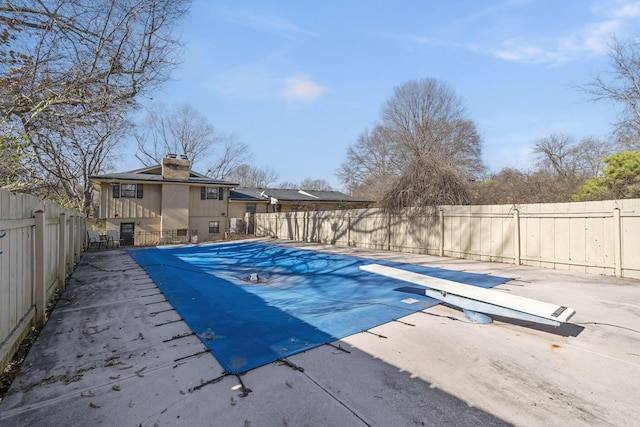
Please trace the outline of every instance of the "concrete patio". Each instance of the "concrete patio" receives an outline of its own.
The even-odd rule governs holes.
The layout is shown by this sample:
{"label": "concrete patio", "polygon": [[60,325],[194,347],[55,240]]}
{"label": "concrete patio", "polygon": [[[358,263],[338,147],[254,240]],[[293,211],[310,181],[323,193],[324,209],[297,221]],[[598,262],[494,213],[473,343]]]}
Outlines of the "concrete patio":
{"label": "concrete patio", "polygon": [[637,423],[640,391],[640,281],[493,263],[337,247],[276,240],[272,243],[514,278],[494,290],[572,307],[577,313],[570,324],[555,328],[502,319],[487,325],[469,323],[461,311],[441,305],[324,346],[255,369],[239,377],[223,375],[222,368],[166,300],[150,278],[123,249],[95,250],[85,253],[50,318],[37,339],[10,390],[0,405],[0,426],[76,426],[93,425],[134,426],[325,426],[504,425],[541,426],[604,425],[623,426]]}

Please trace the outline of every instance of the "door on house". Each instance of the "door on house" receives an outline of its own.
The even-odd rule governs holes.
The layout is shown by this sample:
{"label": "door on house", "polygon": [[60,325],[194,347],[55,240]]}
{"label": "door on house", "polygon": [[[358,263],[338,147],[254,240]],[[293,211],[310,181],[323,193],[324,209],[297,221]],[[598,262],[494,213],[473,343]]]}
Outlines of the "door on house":
{"label": "door on house", "polygon": [[248,216],[247,234],[252,235],[255,233],[255,214],[251,213]]}
{"label": "door on house", "polygon": [[135,223],[131,222],[132,223],[120,223],[120,238],[122,239],[125,246],[134,246],[134,239]]}

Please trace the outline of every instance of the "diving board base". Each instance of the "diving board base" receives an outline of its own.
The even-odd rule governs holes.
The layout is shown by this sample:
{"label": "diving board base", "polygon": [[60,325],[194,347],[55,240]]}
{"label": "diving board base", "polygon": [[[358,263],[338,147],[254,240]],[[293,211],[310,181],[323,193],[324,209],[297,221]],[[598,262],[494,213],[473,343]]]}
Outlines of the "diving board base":
{"label": "diving board base", "polygon": [[375,264],[360,266],[361,270],[408,282],[425,287],[424,295],[463,309],[468,318],[472,321],[478,320],[478,323],[491,323],[489,315],[493,315],[554,326],[558,326],[567,322],[576,313],[573,309],[544,302],[452,281],[429,276],[391,267]]}
{"label": "diving board base", "polygon": [[463,309],[463,311],[468,320],[474,323],[487,324],[492,323],[493,319],[485,314],[474,311]]}

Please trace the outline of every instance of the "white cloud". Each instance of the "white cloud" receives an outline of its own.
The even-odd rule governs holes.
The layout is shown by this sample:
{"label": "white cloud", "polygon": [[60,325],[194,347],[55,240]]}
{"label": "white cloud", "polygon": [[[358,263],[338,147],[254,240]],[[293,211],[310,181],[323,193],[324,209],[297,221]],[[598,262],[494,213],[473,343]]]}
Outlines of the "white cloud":
{"label": "white cloud", "polygon": [[[496,12],[496,7],[489,8],[463,20],[467,25],[463,26],[459,23],[448,27],[446,32],[433,36],[408,36],[401,39],[420,46],[429,45],[459,49],[496,57],[506,61],[522,63],[556,65],[588,57],[604,55],[608,52],[609,43],[613,35],[623,38],[636,30],[640,16],[640,0],[599,0],[597,4],[589,9],[592,15],[591,21],[577,27],[568,26],[555,36],[551,36],[547,33],[526,35],[500,34],[500,27],[492,26],[488,29],[482,27],[478,19]],[[507,1],[499,8],[508,9],[512,14],[518,6],[527,4],[527,2]],[[481,29],[474,37],[473,43],[468,41],[468,29],[473,27],[471,23],[479,25]],[[519,29],[512,26],[511,31]],[[489,34],[492,39],[485,39]],[[460,29],[464,27],[465,33]]]}
{"label": "white cloud", "polygon": [[307,76],[301,75],[295,75],[286,79],[284,83],[284,89],[282,95],[285,99],[293,101],[303,101],[310,102],[315,100],[322,96],[326,92],[326,88],[323,87],[316,83]]}
{"label": "white cloud", "polygon": [[528,44],[520,39],[513,39],[504,42],[502,48],[492,51],[491,54],[501,59],[509,61],[529,63],[557,63],[563,61],[563,56],[558,53],[551,50],[547,50],[538,46],[532,44]]}
{"label": "white cloud", "polygon": [[486,50],[488,53],[504,60],[525,63],[545,63],[551,65],[555,65],[585,57],[606,54],[611,37],[615,35],[623,37],[637,23],[637,19],[640,15],[640,1],[616,1],[612,3],[607,1],[591,11],[596,18],[594,21],[564,35],[556,38],[543,38],[539,40],[529,41],[522,38],[506,40],[499,48]]}

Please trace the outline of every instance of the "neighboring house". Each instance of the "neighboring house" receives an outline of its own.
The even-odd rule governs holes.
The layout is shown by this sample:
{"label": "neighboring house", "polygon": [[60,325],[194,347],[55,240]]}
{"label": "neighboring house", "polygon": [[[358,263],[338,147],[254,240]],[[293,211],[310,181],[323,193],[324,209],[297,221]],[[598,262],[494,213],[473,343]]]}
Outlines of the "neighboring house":
{"label": "neighboring house", "polygon": [[253,233],[252,218],[253,213],[367,208],[374,202],[357,198],[335,191],[290,190],[284,189],[238,188],[236,183],[211,179],[190,169],[191,162],[184,156],[170,155],[159,165],[126,172],[91,176],[90,180],[95,189],[100,192],[100,218],[106,220],[106,230],[117,230],[126,245],[150,245],[209,241],[222,239],[228,231],[240,233],[245,232]]}
{"label": "neighboring house", "polygon": [[230,189],[238,184],[224,181],[215,180],[190,170],[191,162],[184,156],[179,157],[172,155],[162,160],[161,165],[120,173],[91,176],[90,180],[95,189],[100,192],[100,218],[105,219],[107,230],[117,230],[126,245],[145,245],[213,240],[220,239],[229,227],[229,210],[228,198]]}

